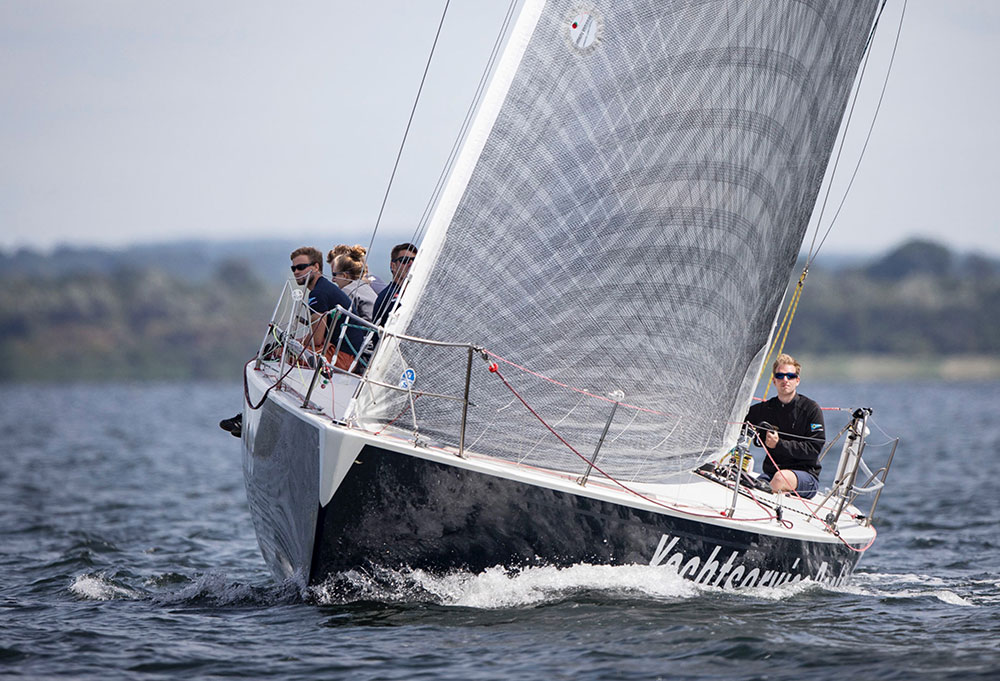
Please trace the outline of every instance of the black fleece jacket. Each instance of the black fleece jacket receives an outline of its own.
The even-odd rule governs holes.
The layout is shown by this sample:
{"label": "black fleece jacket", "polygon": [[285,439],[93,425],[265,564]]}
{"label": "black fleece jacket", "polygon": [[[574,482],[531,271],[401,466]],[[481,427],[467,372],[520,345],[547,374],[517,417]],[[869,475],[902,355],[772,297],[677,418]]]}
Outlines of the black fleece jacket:
{"label": "black fleece jacket", "polygon": [[825,442],[824,421],[822,411],[817,403],[804,395],[797,394],[788,404],[783,404],[777,396],[765,401],[751,406],[745,420],[755,426],[765,422],[775,427],[779,433],[779,442],[770,452],[771,458],[765,456],[762,467],[763,472],[769,476],[773,476],[776,470],[770,458],[774,459],[779,468],[807,471],[818,478],[821,468],[817,461]]}

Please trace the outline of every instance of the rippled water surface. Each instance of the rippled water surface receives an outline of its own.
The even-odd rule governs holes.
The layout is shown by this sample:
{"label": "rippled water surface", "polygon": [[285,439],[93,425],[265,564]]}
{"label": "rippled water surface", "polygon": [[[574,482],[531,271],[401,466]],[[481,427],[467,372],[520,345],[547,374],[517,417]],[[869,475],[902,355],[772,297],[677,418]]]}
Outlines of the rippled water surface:
{"label": "rippled water surface", "polygon": [[[806,583],[732,593],[681,581],[656,568],[588,566],[434,577],[417,572],[344,575],[306,593],[272,581],[259,555],[245,499],[237,441],[215,425],[240,408],[239,384],[4,386],[0,415],[0,676],[36,678],[199,678],[230,677],[390,679],[796,679],[801,678],[1000,679],[1000,384],[803,384],[802,391],[826,406],[874,406],[873,448],[890,434],[903,437],[878,514],[880,535],[849,584],[834,589]],[[830,484],[830,463],[821,481]]]}

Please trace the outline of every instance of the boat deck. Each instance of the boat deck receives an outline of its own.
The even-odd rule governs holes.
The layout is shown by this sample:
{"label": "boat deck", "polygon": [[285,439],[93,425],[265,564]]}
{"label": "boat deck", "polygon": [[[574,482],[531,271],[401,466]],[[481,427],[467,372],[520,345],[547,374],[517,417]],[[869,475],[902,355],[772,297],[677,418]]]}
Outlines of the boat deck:
{"label": "boat deck", "polygon": [[[583,471],[559,471],[483,455],[467,448],[460,458],[457,448],[416,442],[400,433],[391,431],[376,433],[348,425],[343,418],[359,381],[357,376],[338,373],[325,382],[318,382],[307,407],[302,406],[312,378],[312,369],[296,367],[287,373],[278,389],[271,394],[299,412],[300,417],[312,421],[320,428],[348,429],[368,444],[417,457],[531,484],[539,484],[555,490],[718,525],[818,542],[844,542],[856,547],[868,544],[874,536],[874,529],[866,524],[856,508],[849,506],[842,513],[834,533],[825,518],[835,507],[834,500],[825,501],[829,490],[822,490],[812,499],[806,500],[793,495],[782,495],[741,487],[731,514],[734,497],[732,486],[692,472],[680,472],[664,482],[620,481],[608,479],[595,470],[584,485],[579,484]],[[277,379],[276,367],[265,364],[260,371],[248,367],[248,377],[269,385]]]}

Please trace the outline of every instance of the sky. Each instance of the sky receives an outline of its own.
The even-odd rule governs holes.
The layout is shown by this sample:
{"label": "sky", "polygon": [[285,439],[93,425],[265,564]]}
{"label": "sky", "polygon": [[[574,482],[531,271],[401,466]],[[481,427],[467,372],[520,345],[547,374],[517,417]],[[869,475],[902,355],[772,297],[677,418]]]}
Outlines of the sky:
{"label": "sky", "polygon": [[[368,234],[375,225],[445,0],[259,2],[254,0],[0,0],[0,249],[127,245],[181,239],[283,238],[302,235]],[[839,254],[879,253],[910,238],[930,238],[953,248],[1000,256],[1000,225],[995,207],[1000,149],[996,118],[1000,103],[1000,3],[989,0],[908,0],[889,0],[821,227],[825,231],[860,156],[860,170],[822,250]],[[452,0],[380,225],[380,233],[410,237],[454,141],[508,6],[508,0]],[[901,14],[902,31],[885,94],[867,149],[861,151],[885,77]]]}

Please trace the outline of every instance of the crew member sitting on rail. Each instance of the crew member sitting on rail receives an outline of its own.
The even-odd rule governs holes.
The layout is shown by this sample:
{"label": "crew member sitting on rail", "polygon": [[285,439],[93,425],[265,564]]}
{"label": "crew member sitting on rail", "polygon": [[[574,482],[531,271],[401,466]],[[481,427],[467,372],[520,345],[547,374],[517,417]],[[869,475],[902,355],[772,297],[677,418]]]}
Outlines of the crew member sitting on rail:
{"label": "crew member sitting on rail", "polygon": [[363,277],[364,270],[363,247],[358,246],[353,250],[327,258],[331,268],[331,280],[343,290],[352,300],[359,315],[367,320],[372,320],[377,293]]}
{"label": "crew member sitting on rail", "polygon": [[390,314],[396,306],[398,298],[409,271],[411,264],[416,257],[418,250],[416,246],[410,243],[403,243],[393,247],[390,254],[390,267],[393,277],[390,283],[378,296],[375,302],[373,321],[380,326],[384,326]]}
{"label": "crew member sitting on rail", "polygon": [[[324,354],[329,361],[337,349],[337,345],[343,324],[349,324],[347,335],[339,350],[335,364],[337,368],[348,370],[364,337],[364,333],[359,329],[351,328],[350,320],[342,317],[331,327],[333,311],[338,305],[346,310],[353,311],[352,301],[340,288],[322,275],[323,257],[320,251],[312,247],[302,247],[291,252],[291,269],[297,283],[306,287],[309,292],[308,304],[312,314],[311,324],[312,328],[311,334],[304,340],[304,344],[318,354]],[[331,341],[326,343],[328,333]]]}
{"label": "crew member sitting on rail", "polygon": [[744,421],[758,427],[758,438],[765,451],[760,479],[770,481],[771,491],[777,493],[793,491],[802,498],[812,498],[818,490],[818,478],[821,468],[817,460],[825,443],[824,419],[819,405],[811,399],[797,393],[801,369],[801,364],[788,354],[780,354],[774,362],[773,373],[777,394],[774,398],[751,406]]}
{"label": "crew member sitting on rail", "polygon": [[[317,249],[310,247],[301,247],[291,253],[291,269],[297,283],[306,286],[309,292],[308,304],[312,311],[311,319],[312,331],[303,343],[317,353],[322,353],[327,334],[331,333],[331,341],[326,350],[326,359],[329,360],[336,349],[341,327],[345,320],[340,319],[334,328],[330,329],[330,317],[327,313],[338,305],[348,310],[352,309],[351,299],[338,287],[322,276],[322,254]],[[219,426],[236,437],[242,437],[242,412],[231,417],[220,421]],[[353,349],[342,347],[334,365],[347,371],[354,359]],[[359,347],[365,335],[359,330],[349,329],[344,344],[354,343],[353,347]]]}

